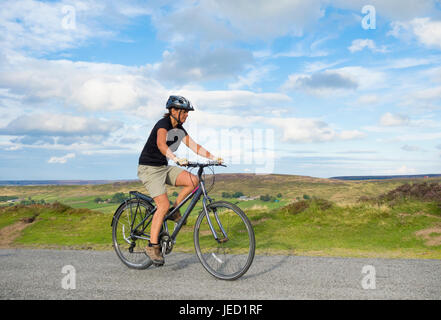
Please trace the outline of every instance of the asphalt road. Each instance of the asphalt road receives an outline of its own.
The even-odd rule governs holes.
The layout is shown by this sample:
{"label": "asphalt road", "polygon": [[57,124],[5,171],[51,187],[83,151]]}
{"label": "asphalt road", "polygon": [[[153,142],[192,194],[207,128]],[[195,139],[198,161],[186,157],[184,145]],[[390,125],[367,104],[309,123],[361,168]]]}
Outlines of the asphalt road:
{"label": "asphalt road", "polygon": [[217,280],[205,271],[194,254],[173,253],[166,257],[166,264],[160,268],[152,267],[145,270],[131,270],[124,266],[113,251],[34,250],[12,249],[1,249],[0,254],[0,299],[184,299],[189,300],[220,299],[243,299],[247,300],[288,299],[441,299],[441,260],[385,259],[335,258],[292,256],[256,256],[252,266],[243,277],[233,282]]}

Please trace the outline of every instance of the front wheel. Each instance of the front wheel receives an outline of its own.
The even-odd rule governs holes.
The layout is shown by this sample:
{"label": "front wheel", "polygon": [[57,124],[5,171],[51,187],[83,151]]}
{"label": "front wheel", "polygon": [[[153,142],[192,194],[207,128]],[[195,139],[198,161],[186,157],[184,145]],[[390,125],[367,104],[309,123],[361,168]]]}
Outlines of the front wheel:
{"label": "front wheel", "polygon": [[[207,206],[209,221],[204,211],[201,212],[195,224],[194,233],[194,242],[197,255],[200,261],[206,270],[215,277],[224,280],[234,280],[245,274],[251,265],[254,258],[255,250],[255,238],[253,228],[249,220],[243,211],[235,205],[228,202],[221,201],[212,203]],[[212,230],[209,224],[211,220],[211,224],[218,239],[216,240]]]}

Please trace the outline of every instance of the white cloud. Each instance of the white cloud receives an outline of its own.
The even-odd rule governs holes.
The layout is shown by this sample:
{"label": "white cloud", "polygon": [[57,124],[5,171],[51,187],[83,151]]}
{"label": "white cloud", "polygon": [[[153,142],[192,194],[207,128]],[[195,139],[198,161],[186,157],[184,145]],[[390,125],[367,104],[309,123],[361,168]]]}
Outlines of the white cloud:
{"label": "white cloud", "polygon": [[362,95],[358,98],[356,102],[357,104],[366,105],[373,105],[378,103],[379,102],[379,98],[377,95],[373,94],[369,94],[365,95]]}
{"label": "white cloud", "polygon": [[50,60],[30,58],[15,54],[9,54],[4,61],[0,73],[0,86],[8,89],[11,93],[22,96],[27,102],[48,101],[55,99],[61,102],[68,107],[74,107],[84,110],[110,110],[133,109],[141,106],[153,109],[163,105],[168,96],[166,89],[151,77],[151,70],[150,66],[140,67],[130,67],[114,64],[82,62],[74,62],[66,60]]}
{"label": "white cloud", "polygon": [[402,146],[401,149],[408,152],[418,152],[423,151],[425,150],[420,147],[406,144]]}
{"label": "white cloud", "polygon": [[395,169],[389,170],[385,173],[391,175],[400,175],[417,174],[418,172],[418,170],[413,168],[410,168],[405,165],[402,165],[402,166]]}
{"label": "white cloud", "polygon": [[403,106],[410,107],[413,109],[417,108],[421,110],[430,110],[428,111],[440,110],[441,108],[440,101],[441,103],[441,86],[436,86],[438,87],[433,87],[417,88],[402,96],[400,104]]}
{"label": "white cloud", "polygon": [[409,119],[407,116],[398,114],[393,114],[389,112],[388,112],[382,116],[380,120],[380,124],[383,126],[391,127],[392,126],[405,126],[409,125]]}
{"label": "white cloud", "polygon": [[348,48],[351,53],[358,52],[356,51],[361,51],[365,48],[369,49],[373,52],[377,52],[384,53],[388,52],[388,51],[384,45],[380,48],[378,48],[373,40],[369,39],[355,39],[357,40],[353,40],[351,46],[349,47]]}
{"label": "white cloud", "polygon": [[45,54],[67,49],[79,47],[96,38],[107,39],[115,39],[119,41],[125,41],[119,36],[118,28],[131,22],[134,17],[151,14],[154,4],[147,4],[134,1],[129,3],[113,0],[80,0],[72,1],[66,0],[56,1],[14,0],[4,0],[1,5],[0,18],[0,43],[3,50],[23,50],[35,54]]}
{"label": "white cloud", "polygon": [[315,94],[322,95],[326,94],[332,91],[353,90],[357,88],[358,84],[356,80],[352,79],[346,75],[334,71],[326,70],[327,71],[312,73],[311,75],[299,74],[293,74],[289,76],[287,80],[282,87],[283,90],[288,90],[292,89],[303,90],[309,93]]}
{"label": "white cloud", "polygon": [[328,69],[344,62],[343,60],[339,60],[330,63],[326,63],[322,61],[320,61],[308,63],[305,64],[304,71],[306,73],[314,73],[323,70]]}
{"label": "white cloud", "polygon": [[431,81],[440,83],[441,81],[441,67],[438,65],[441,65],[441,57],[438,57],[438,60],[436,60],[432,63],[437,66],[425,70],[421,72],[422,76],[426,79],[430,79]]}
{"label": "white cloud", "polygon": [[293,58],[308,57],[313,58],[320,57],[324,57],[329,55],[329,50],[322,48],[326,41],[333,39],[333,37],[326,37],[320,38],[311,42],[309,39],[304,40],[296,41],[293,47],[287,51],[278,52],[270,57],[274,58],[287,57]]}
{"label": "white cloud", "polygon": [[69,153],[64,156],[60,157],[51,157],[48,161],[48,163],[52,163],[65,164],[69,158],[70,159],[75,158],[75,154],[73,153]]}
{"label": "white cloud", "polygon": [[310,74],[293,74],[289,76],[287,81],[282,86],[283,91],[293,89],[302,90],[315,95],[341,94],[353,90],[365,90],[383,87],[385,84],[384,80],[387,76],[383,73],[378,71],[356,66],[331,69]]}
{"label": "white cloud", "polygon": [[296,142],[303,143],[324,142],[342,140],[349,140],[361,138],[366,135],[358,130],[337,132],[325,122],[319,120],[304,118],[273,118],[271,119],[267,119],[266,122],[282,129],[282,140],[285,142],[294,143]]}
{"label": "white cloud", "polygon": [[390,23],[391,29],[391,30],[387,32],[387,35],[390,36],[403,39],[410,40],[410,39],[412,35],[410,24],[407,22],[397,21],[393,21]]}
{"label": "white cloud", "polygon": [[432,64],[438,64],[440,59],[438,58],[440,57],[431,57],[429,58],[411,58],[395,59],[388,61],[387,60],[386,68],[393,69],[402,69]]}
{"label": "white cloud", "polygon": [[366,137],[366,134],[357,130],[344,130],[336,134],[336,139],[339,140],[349,140],[358,139]]}
{"label": "white cloud", "polygon": [[268,40],[287,35],[299,36],[303,34],[304,30],[324,15],[321,0],[304,1],[300,0],[283,0],[275,2],[270,2],[263,0],[228,0],[222,1],[208,0],[197,2],[188,2],[176,4],[168,11],[153,15],[154,24],[159,30],[160,36],[170,41],[179,42],[193,40],[191,36],[196,37],[203,42],[261,39]]}
{"label": "white cloud", "polygon": [[265,39],[286,35],[301,35],[304,28],[324,15],[324,10],[322,10],[320,1],[314,0],[305,2],[300,0],[285,0],[274,2],[270,2],[263,0],[254,1],[246,0],[231,0],[219,2],[221,9],[233,26],[242,32],[245,37],[257,37]]}
{"label": "white cloud", "polygon": [[440,140],[441,138],[441,133],[437,132],[429,133],[419,133],[407,134],[403,134],[392,139],[387,140],[389,141],[394,142],[398,142],[419,141]]}
{"label": "white cloud", "polygon": [[163,61],[155,66],[155,71],[159,79],[177,83],[187,83],[193,81],[215,80],[222,78],[229,78],[245,70],[245,65],[253,63],[253,57],[250,51],[239,49],[219,48],[209,49],[202,49],[196,50],[190,47],[179,46],[174,51],[165,51],[163,54]]}
{"label": "white cloud", "polygon": [[415,34],[420,42],[429,47],[438,48],[436,49],[441,49],[441,21],[433,21],[429,18],[417,18],[412,20],[411,25],[412,25],[414,34]]}
{"label": "white cloud", "polygon": [[387,74],[377,70],[356,66],[351,66],[330,70],[335,72],[350,79],[358,84],[358,90],[371,90],[375,89],[384,88],[387,84],[386,82],[387,78]]}
{"label": "white cloud", "polygon": [[[138,67],[128,67],[114,64],[81,62],[73,62],[66,60],[49,60],[29,58],[18,55],[10,55],[0,71],[0,86],[7,88],[9,94],[17,95],[27,104],[53,100],[60,101],[67,107],[88,111],[111,111],[126,110],[140,116],[152,119],[158,117],[164,110],[165,102],[170,94],[181,94],[187,97],[198,107],[205,109],[212,109],[230,107],[283,107],[291,102],[291,98],[283,93],[258,93],[246,90],[218,90],[208,91],[195,87],[185,87],[172,91],[168,90],[153,78],[154,69],[150,66]],[[249,85],[258,80],[258,75],[254,74],[246,81]],[[232,87],[243,85],[238,83]]]}
{"label": "white cloud", "polygon": [[262,117],[256,116],[251,116],[244,118],[244,116],[227,114],[213,113],[198,110],[189,115],[187,126],[189,127],[189,131],[197,131],[199,127],[200,129],[209,128],[221,128],[244,127],[250,127],[257,121],[262,120]]}
{"label": "white cloud", "polygon": [[269,73],[277,68],[274,66],[267,65],[260,67],[251,67],[247,74],[243,76],[239,75],[237,81],[228,85],[229,89],[235,90],[240,89],[246,87],[251,88],[257,83],[267,78]]}
{"label": "white cloud", "polygon": [[395,21],[391,23],[392,30],[388,34],[398,38],[409,40],[411,35],[414,35],[420,43],[430,48],[441,49],[441,21],[432,21],[432,19],[428,17],[423,18],[415,18],[411,20],[407,21]]}
{"label": "white cloud", "polygon": [[43,136],[47,135],[54,136],[67,136],[72,135],[76,136],[95,135],[106,135],[122,126],[120,122],[114,121],[106,121],[62,114],[34,114],[32,115],[23,115],[10,122],[6,127],[0,129],[0,134],[7,135],[15,135],[19,136],[24,135],[34,135]]}
{"label": "white cloud", "polygon": [[[271,92],[265,93],[258,93],[246,90],[213,90],[209,91],[186,89],[176,90],[176,93],[184,96],[191,100],[196,107],[205,110],[215,110],[219,108],[224,108],[247,107],[247,109],[251,109],[258,107],[265,107],[284,106],[292,101],[290,97],[282,93],[275,93]],[[258,114],[261,112],[255,112]]]}
{"label": "white cloud", "polygon": [[[13,1],[3,1],[0,13],[0,30],[8,30],[1,32],[0,41],[4,49],[25,49],[37,53],[44,53],[57,51],[78,46],[86,40],[93,37],[103,37],[111,35],[112,33],[103,29],[92,28],[90,24],[85,25],[91,19],[93,14],[101,14],[104,5],[87,1],[76,1],[74,7],[69,3],[63,1],[59,2],[46,2],[30,0],[15,0]],[[67,17],[74,22],[74,29],[66,28]],[[62,10],[67,6],[74,9],[73,11]],[[73,20],[67,16],[72,14],[74,16]],[[86,17],[89,19],[80,19],[80,17]]]}
{"label": "white cloud", "polygon": [[433,15],[437,10],[437,0],[390,0],[386,1],[382,0],[370,0],[368,3],[364,0],[332,0],[331,5],[338,8],[353,10],[363,16],[361,12],[361,8],[368,4],[375,7],[377,15],[393,20],[401,20],[410,19],[416,16],[420,16]]}
{"label": "white cloud", "polygon": [[440,100],[441,98],[441,86],[437,86],[439,87],[426,88],[426,89],[417,90],[411,94],[412,97],[417,100],[426,100],[433,101]]}

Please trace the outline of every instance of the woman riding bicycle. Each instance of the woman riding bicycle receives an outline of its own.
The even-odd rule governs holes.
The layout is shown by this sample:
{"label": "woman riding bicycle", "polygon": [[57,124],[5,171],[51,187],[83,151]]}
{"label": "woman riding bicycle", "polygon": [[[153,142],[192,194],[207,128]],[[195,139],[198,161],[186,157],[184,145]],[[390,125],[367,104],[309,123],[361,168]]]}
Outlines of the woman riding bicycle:
{"label": "woman riding bicycle", "polygon": [[[161,120],[158,121],[153,128],[139,158],[138,172],[138,176],[152,198],[154,199],[157,209],[152,221],[150,239],[148,246],[145,250],[147,255],[151,258],[155,265],[162,265],[164,260],[158,238],[165,215],[169,212],[170,204],[167,194],[166,184],[174,186],[183,187],[176,200],[174,206],[180,203],[199,183],[198,178],[194,175],[176,166],[169,166],[167,158],[182,166],[188,163],[187,159],[182,159],[178,158],[173,154],[178,148],[181,141],[195,153],[211,160],[222,162],[222,159],[214,156],[194,141],[188,134],[182,125],[186,121],[189,111],[195,111],[190,101],[181,96],[170,96],[167,102],[166,107],[168,111]],[[179,222],[182,217],[178,210],[172,218],[175,222]]]}

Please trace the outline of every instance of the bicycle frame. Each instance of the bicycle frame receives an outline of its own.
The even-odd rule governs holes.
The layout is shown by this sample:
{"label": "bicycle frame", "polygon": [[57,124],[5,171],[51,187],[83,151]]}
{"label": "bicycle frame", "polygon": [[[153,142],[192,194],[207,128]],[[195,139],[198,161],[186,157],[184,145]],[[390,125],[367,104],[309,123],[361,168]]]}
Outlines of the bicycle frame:
{"label": "bicycle frame", "polygon": [[[168,233],[168,227],[167,222],[173,214],[192,198],[193,198],[180,221],[175,227],[172,234],[170,236],[172,241],[175,242],[176,238],[184,223],[202,196],[203,198],[203,209],[205,212],[209,226],[214,237],[217,242],[225,241],[228,237],[215,211],[214,212],[215,219],[219,226],[224,238],[220,240],[213,226],[207,207],[207,199],[211,204],[212,200],[208,196],[205,187],[205,183],[201,176],[202,174],[201,167],[198,173],[199,179],[199,183],[197,187],[169,213],[168,213],[164,219],[163,226],[164,230]],[[134,229],[131,225],[131,230],[137,230],[139,227],[144,226],[140,232],[144,235],[145,230],[151,222],[151,219],[145,226],[144,223],[153,215],[147,215]],[[132,234],[131,237],[147,240],[151,240],[147,237]],[[138,198],[143,198],[144,195],[138,192],[131,192]],[[154,207],[152,214],[154,214],[158,207]],[[138,209],[138,207],[135,212],[135,216],[133,220],[134,222]]]}

